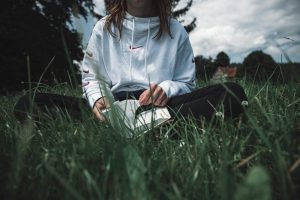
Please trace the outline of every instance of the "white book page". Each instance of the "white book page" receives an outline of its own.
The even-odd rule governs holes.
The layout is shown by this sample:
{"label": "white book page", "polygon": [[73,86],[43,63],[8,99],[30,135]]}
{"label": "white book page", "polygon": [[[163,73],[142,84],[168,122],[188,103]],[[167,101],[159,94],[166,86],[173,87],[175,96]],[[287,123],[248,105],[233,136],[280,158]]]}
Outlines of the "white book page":
{"label": "white book page", "polygon": [[[167,108],[160,108],[156,107],[152,109],[145,111],[141,112],[138,116],[135,116],[136,112],[136,111],[140,106],[138,100],[133,100],[129,99],[131,100],[118,101],[114,102],[114,105],[117,112],[126,125],[128,127],[133,130],[137,130],[145,132],[149,131],[150,129],[159,125],[171,118],[170,114]],[[112,116],[111,108],[105,110],[101,112],[107,117],[112,124],[114,124],[111,120],[113,119]]]}
{"label": "white book page", "polygon": [[137,117],[136,123],[136,127],[142,126],[146,124],[147,125],[151,126],[151,123],[155,123],[153,125],[154,127],[159,125],[165,121],[166,121],[171,118],[170,114],[167,108],[156,108],[140,113]]}
{"label": "white book page", "polygon": [[129,128],[134,129],[135,125],[135,113],[138,108],[140,105],[138,101],[139,100],[125,100],[123,101],[116,101],[114,104],[119,111],[118,112],[121,116],[125,123]]}

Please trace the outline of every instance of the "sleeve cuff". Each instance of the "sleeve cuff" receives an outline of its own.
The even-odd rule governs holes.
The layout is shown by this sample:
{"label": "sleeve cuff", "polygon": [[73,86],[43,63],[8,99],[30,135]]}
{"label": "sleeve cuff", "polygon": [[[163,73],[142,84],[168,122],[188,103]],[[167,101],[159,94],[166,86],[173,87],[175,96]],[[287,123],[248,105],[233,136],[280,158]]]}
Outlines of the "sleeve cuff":
{"label": "sleeve cuff", "polygon": [[191,92],[191,90],[187,85],[187,83],[183,83],[174,81],[167,80],[160,83],[159,86],[163,89],[167,96],[169,98],[180,95]]}
{"label": "sleeve cuff", "polygon": [[171,92],[170,85],[167,81],[164,81],[160,83],[159,86],[163,89],[167,96],[169,98],[173,96]]}
{"label": "sleeve cuff", "polygon": [[88,101],[91,108],[93,108],[94,105],[96,101],[102,97],[104,97],[100,94],[102,93],[95,93],[89,96],[88,97]]}

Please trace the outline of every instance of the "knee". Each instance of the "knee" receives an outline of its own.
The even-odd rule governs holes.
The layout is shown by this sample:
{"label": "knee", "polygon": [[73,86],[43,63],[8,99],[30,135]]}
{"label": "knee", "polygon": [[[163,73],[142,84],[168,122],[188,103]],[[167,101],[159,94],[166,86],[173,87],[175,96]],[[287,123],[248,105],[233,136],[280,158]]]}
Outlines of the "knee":
{"label": "knee", "polygon": [[236,83],[232,82],[228,82],[224,84],[224,87],[226,91],[231,95],[229,96],[233,96],[235,97],[241,101],[246,101],[247,99],[245,92],[243,87]]}
{"label": "knee", "polygon": [[28,95],[25,95],[21,97],[17,102],[14,107],[14,108],[13,112],[15,117],[16,117],[16,119],[22,122],[22,121],[26,120],[28,112],[29,112],[30,108],[30,104],[29,97]]}

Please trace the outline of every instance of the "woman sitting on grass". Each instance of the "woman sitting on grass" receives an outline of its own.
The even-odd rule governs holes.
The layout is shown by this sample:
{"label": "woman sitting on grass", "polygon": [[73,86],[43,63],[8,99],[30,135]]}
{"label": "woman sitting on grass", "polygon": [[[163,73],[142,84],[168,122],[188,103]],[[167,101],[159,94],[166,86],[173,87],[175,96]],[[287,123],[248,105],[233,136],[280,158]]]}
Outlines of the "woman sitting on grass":
{"label": "woman sitting on grass", "polygon": [[[113,0],[108,4],[108,15],[100,20],[94,27],[82,64],[82,81],[85,100],[76,98],[42,93],[35,94],[34,105],[51,107],[55,106],[62,107],[77,118],[80,111],[80,103],[88,102],[95,116],[102,121],[106,120],[101,111],[109,106],[109,99],[120,100],[136,98],[142,106],[151,104],[155,106],[168,108],[172,117],[179,116],[185,117],[192,116],[197,119],[203,117],[209,120],[214,116],[220,106],[222,107],[225,117],[230,118],[236,117],[244,111],[240,103],[247,99],[242,87],[234,83],[219,84],[195,90],[195,69],[194,56],[187,32],[180,23],[171,17],[171,0]],[[28,98],[23,96],[16,106],[15,112],[20,118],[25,117]]]}

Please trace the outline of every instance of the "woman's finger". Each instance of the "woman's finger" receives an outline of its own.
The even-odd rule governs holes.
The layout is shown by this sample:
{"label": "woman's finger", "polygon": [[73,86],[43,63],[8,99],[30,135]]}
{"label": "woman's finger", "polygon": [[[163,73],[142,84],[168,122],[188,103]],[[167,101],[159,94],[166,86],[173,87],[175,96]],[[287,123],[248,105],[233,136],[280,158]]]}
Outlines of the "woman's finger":
{"label": "woman's finger", "polygon": [[105,97],[103,97],[99,99],[95,102],[93,109],[93,112],[96,118],[100,120],[101,122],[105,122],[106,120],[102,112],[100,111],[103,110],[106,108],[109,108],[110,107],[108,99]]}
{"label": "woman's finger", "polygon": [[152,97],[153,92],[156,90],[157,86],[157,84],[151,83],[149,88],[142,93],[139,98],[139,103],[142,105],[147,105],[151,103],[151,100],[150,100]]}
{"label": "woman's finger", "polygon": [[165,106],[166,103],[168,99],[167,96],[163,90],[164,89],[161,89],[159,97],[158,97],[154,103],[154,105],[161,106]]}
{"label": "woman's finger", "polygon": [[161,102],[164,100],[165,96],[163,92],[161,92],[159,96],[158,96],[154,102],[154,105],[160,106]]}
{"label": "woman's finger", "polygon": [[161,103],[159,102],[161,102],[164,95],[164,90],[163,92],[162,88],[158,87],[157,88],[153,94],[152,96],[151,103],[152,101],[154,105],[159,104]]}
{"label": "woman's finger", "polygon": [[104,116],[100,110],[96,107],[94,107],[93,112],[96,117],[96,118],[100,120],[100,122],[105,122],[106,120]]}
{"label": "woman's finger", "polygon": [[165,106],[166,106],[169,100],[169,98],[167,97],[161,102],[160,106],[164,107]]}
{"label": "woman's finger", "polygon": [[154,97],[154,93],[155,93],[158,87],[157,84],[151,83],[150,86],[149,90],[148,88],[149,92],[148,91],[147,95],[145,99],[148,105],[149,104],[151,103],[154,102],[153,97]]}
{"label": "woman's finger", "polygon": [[146,105],[147,101],[147,95],[148,97],[150,95],[150,91],[149,90],[145,90],[140,96],[139,99],[139,103],[142,105]]}

